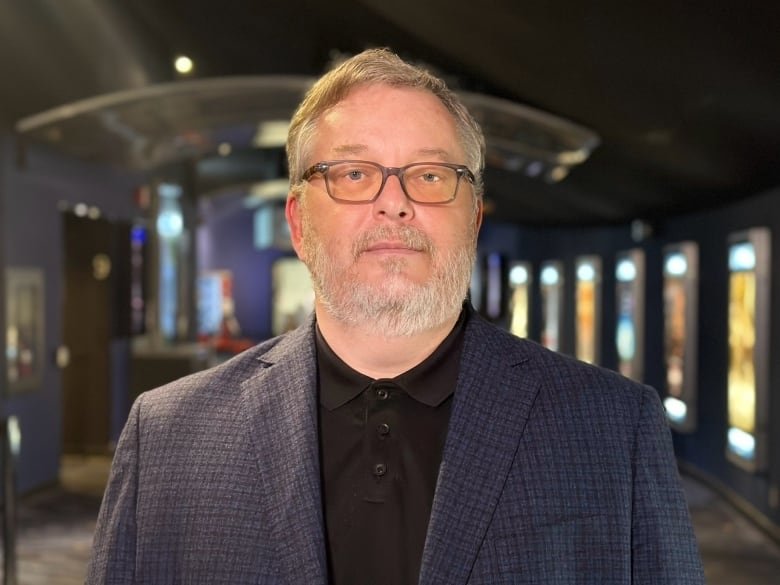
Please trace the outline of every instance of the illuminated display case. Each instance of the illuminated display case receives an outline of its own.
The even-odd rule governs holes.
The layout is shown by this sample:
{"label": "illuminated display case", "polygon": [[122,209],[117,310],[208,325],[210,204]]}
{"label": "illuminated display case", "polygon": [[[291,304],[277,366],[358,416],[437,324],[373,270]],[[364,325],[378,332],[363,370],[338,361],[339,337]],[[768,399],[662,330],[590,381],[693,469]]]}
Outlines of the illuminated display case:
{"label": "illuminated display case", "polygon": [[697,381],[698,285],[698,245],[693,242],[682,242],[664,248],[663,264],[664,352],[666,371],[666,395],[664,402],[666,413],[672,427],[681,432],[693,432],[696,428]]}
{"label": "illuminated display case", "polygon": [[596,256],[581,256],[576,259],[575,264],[576,285],[575,290],[575,355],[579,359],[589,363],[598,363],[599,359],[601,312],[601,276],[602,266],[601,259]]}
{"label": "illuminated display case", "polygon": [[563,288],[564,278],[562,261],[546,261],[541,264],[540,271],[540,289],[542,309],[541,338],[541,344],[555,351],[559,351],[561,347],[563,318]]}
{"label": "illuminated display case", "polygon": [[505,261],[501,254],[493,252],[486,255],[484,259],[484,273],[483,271],[484,285],[482,291],[483,311],[483,315],[489,319],[495,321],[503,317],[504,313],[505,293]]}
{"label": "illuminated display case", "polygon": [[509,327],[512,334],[525,338],[529,335],[529,321],[531,302],[531,293],[532,275],[530,262],[515,261],[509,265],[508,278],[510,292],[509,299],[509,310],[510,318]]}
{"label": "illuminated display case", "polygon": [[616,298],[617,314],[615,340],[618,357],[618,369],[621,374],[640,382],[644,375],[644,307],[645,261],[644,252],[638,248],[618,253],[616,260]]}
{"label": "illuminated display case", "polygon": [[469,298],[471,305],[475,311],[482,313],[483,277],[482,262],[478,257],[475,261],[472,270],[469,291]]}
{"label": "illuminated display case", "polygon": [[767,462],[769,401],[768,392],[770,261],[770,231],[765,228],[754,228],[747,231],[734,234],[729,238],[729,276],[728,341],[729,351],[727,392],[728,398],[728,415],[727,456],[732,462],[749,471],[757,472],[765,469]]}
{"label": "illuminated display case", "polygon": [[272,268],[272,287],[273,291],[272,312],[272,331],[275,336],[295,328],[304,323],[314,308],[314,293],[312,281],[308,269],[303,262],[296,257],[285,257],[274,261]]}
{"label": "illuminated display case", "polygon": [[9,393],[39,389],[43,379],[44,355],[44,271],[38,268],[14,268],[6,268],[5,278],[6,294],[6,382]]}

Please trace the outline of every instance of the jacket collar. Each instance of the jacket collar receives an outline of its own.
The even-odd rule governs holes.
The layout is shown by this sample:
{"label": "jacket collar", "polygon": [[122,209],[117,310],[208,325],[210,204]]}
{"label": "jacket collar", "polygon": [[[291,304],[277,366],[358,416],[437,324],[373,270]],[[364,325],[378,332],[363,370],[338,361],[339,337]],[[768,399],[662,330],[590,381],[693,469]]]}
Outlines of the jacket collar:
{"label": "jacket collar", "polygon": [[435,493],[421,569],[420,583],[426,585],[458,585],[466,583],[499,499],[540,385],[539,375],[526,366],[530,359],[529,344],[521,342],[506,332],[501,331],[473,314],[468,325],[450,423]]}
{"label": "jacket collar", "polygon": [[313,323],[312,318],[308,323],[280,339],[270,350],[258,357],[260,370],[242,384],[246,421],[255,451],[262,496],[262,509],[268,512],[267,521],[277,547],[277,554],[286,582],[325,585],[327,578],[327,568],[319,468],[316,387],[316,364]]}

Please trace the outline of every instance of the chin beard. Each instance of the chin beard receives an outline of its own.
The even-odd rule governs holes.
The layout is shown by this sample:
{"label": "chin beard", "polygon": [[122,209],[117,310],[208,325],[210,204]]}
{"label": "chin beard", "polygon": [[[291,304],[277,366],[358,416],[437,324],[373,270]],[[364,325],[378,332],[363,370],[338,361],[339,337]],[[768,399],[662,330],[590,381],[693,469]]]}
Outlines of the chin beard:
{"label": "chin beard", "polygon": [[[362,234],[353,244],[352,261],[348,266],[339,266],[327,253],[321,239],[309,222],[304,220],[303,227],[305,259],[311,273],[318,301],[330,316],[349,327],[371,328],[385,337],[411,336],[440,326],[459,314],[468,289],[476,252],[476,235],[473,228],[466,234],[458,248],[443,253],[434,248],[429,238],[419,229],[407,226],[393,228],[381,226]],[[414,283],[403,273],[407,263],[405,258],[388,258],[381,264],[387,276],[381,282],[371,283],[360,280],[356,264],[360,254],[374,242],[389,238],[400,240],[408,247],[429,253],[433,272],[425,283]]]}

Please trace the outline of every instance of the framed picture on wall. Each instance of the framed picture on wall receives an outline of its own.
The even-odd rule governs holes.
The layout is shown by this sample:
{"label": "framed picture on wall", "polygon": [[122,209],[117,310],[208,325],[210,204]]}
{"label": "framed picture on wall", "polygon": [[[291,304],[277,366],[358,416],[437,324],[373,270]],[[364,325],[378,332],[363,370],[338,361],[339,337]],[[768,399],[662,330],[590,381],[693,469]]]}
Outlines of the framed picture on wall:
{"label": "framed picture on wall", "polygon": [[564,267],[562,261],[550,260],[542,263],[540,267],[540,289],[542,310],[541,337],[541,343],[546,347],[554,351],[560,351],[562,347],[563,315],[564,306],[563,301]]}
{"label": "framed picture on wall", "polygon": [[728,261],[729,273],[728,334],[728,383],[727,387],[728,405],[727,458],[733,463],[751,472],[763,471],[767,467],[769,443],[769,366],[770,354],[769,335],[770,263],[771,239],[769,229],[757,227],[730,235]]}
{"label": "framed picture on wall", "polygon": [[666,369],[666,378],[664,403],[667,416],[672,427],[681,432],[693,432],[697,425],[697,406],[698,274],[698,245],[690,240],[666,246],[664,250],[663,263],[664,352],[664,358]]}
{"label": "framed picture on wall", "polygon": [[303,262],[294,256],[279,258],[272,264],[272,286],[273,290],[272,311],[272,334],[278,335],[295,328],[304,323],[314,308],[314,293],[313,286],[308,269]]}
{"label": "framed picture on wall", "polygon": [[596,363],[600,362],[601,322],[601,276],[602,266],[600,257],[593,255],[586,255],[576,258],[575,266],[575,356],[579,359],[589,363]]}
{"label": "framed picture on wall", "polygon": [[616,280],[616,290],[617,320],[615,332],[615,344],[618,356],[618,371],[625,376],[641,382],[644,376],[644,320],[645,256],[643,250],[636,248],[618,253],[616,260],[615,276]]}
{"label": "framed picture on wall", "polygon": [[510,264],[508,275],[510,293],[509,294],[509,312],[510,316],[509,325],[511,333],[523,338],[528,337],[531,306],[531,291],[532,269],[530,262],[516,261]]}
{"label": "framed picture on wall", "polygon": [[6,373],[8,389],[11,393],[36,389],[40,387],[43,375],[44,355],[44,318],[45,310],[44,287],[44,275],[42,269],[32,268],[7,268],[6,275]]}

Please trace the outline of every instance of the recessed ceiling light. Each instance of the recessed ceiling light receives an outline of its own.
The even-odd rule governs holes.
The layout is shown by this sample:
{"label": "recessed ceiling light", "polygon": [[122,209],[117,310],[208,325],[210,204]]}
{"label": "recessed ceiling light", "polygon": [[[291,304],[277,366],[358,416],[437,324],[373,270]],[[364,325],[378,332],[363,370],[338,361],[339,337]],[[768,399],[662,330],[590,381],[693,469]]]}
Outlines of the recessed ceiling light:
{"label": "recessed ceiling light", "polygon": [[183,75],[187,75],[192,73],[194,69],[194,64],[192,60],[188,57],[184,55],[180,55],[175,58],[174,62],[174,66],[177,72]]}

